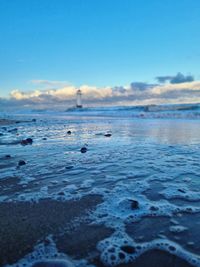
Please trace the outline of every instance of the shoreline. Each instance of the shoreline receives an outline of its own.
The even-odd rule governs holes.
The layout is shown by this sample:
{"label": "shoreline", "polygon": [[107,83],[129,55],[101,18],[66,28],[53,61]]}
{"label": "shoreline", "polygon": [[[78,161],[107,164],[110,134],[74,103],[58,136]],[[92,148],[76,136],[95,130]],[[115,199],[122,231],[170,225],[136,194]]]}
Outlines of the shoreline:
{"label": "shoreline", "polygon": [[22,122],[22,121],[15,120],[11,119],[1,119],[0,117],[0,126],[2,126],[14,124]]}

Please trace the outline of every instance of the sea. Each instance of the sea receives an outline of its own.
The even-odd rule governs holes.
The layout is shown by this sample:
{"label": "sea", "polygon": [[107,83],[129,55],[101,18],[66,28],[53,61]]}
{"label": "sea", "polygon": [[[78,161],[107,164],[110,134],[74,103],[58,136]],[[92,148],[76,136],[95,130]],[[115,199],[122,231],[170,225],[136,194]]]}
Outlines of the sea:
{"label": "sea", "polygon": [[[40,237],[35,245],[30,247],[27,254],[23,251],[8,260],[9,248],[0,251],[0,258],[3,265],[7,267],[36,266],[132,266],[166,266],[164,262],[159,263],[162,253],[166,253],[171,260],[170,267],[189,266],[200,266],[200,108],[200,104],[180,104],[176,105],[125,106],[89,108],[70,108],[62,111],[54,110],[23,110],[12,112],[1,112],[1,118],[18,120],[16,124],[0,126],[0,213],[2,217],[1,206],[7,203],[11,205],[25,203],[40,203],[45,200],[61,202],[78,201],[85,197],[101,196],[101,201],[87,215],[90,224],[112,230],[108,236],[97,241],[92,239],[95,244],[87,254],[79,255],[77,246],[77,253],[60,252],[57,245],[54,231],[50,227],[46,238],[49,238],[48,249],[44,249],[44,243]],[[151,251],[155,252],[153,258],[157,257],[156,265],[151,265],[152,257],[141,265],[137,260]],[[32,138],[32,144],[21,144],[28,138]],[[78,244],[85,242],[77,236]],[[7,231],[13,232],[11,223]],[[25,165],[19,166],[20,160],[24,161]],[[60,230],[64,234],[66,229],[62,226]],[[10,214],[11,221],[14,215]]]}

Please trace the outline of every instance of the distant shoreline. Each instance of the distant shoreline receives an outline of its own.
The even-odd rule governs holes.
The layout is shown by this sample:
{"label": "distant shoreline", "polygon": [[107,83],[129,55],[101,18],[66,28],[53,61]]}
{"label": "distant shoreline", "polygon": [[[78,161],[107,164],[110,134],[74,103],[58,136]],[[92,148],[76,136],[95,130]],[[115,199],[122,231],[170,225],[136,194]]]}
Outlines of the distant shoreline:
{"label": "distant shoreline", "polygon": [[0,126],[8,125],[18,123],[22,122],[20,121],[18,121],[10,119],[0,119]]}

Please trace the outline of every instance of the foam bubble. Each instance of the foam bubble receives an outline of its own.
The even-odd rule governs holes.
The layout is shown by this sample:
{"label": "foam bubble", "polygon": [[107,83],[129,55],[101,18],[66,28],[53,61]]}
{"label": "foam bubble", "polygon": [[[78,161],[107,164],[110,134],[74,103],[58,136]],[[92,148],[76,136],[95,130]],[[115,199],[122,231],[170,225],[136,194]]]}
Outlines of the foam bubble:
{"label": "foam bubble", "polygon": [[199,256],[189,252],[184,249],[179,245],[169,240],[165,239],[160,239],[154,240],[150,242],[141,243],[137,243],[132,239],[125,233],[121,232],[115,232],[112,236],[104,240],[99,242],[97,248],[101,254],[100,258],[105,266],[116,266],[120,264],[124,264],[130,262],[134,262],[135,259],[145,252],[150,250],[157,249],[165,251],[169,253],[177,256],[185,260],[195,266],[200,267],[200,258]]}
{"label": "foam bubble", "polygon": [[116,229],[123,228],[126,222],[135,222],[139,220],[144,217],[164,216],[168,216],[170,217],[175,214],[183,212],[189,213],[193,213],[200,212],[200,208],[188,205],[189,206],[177,206],[171,203],[166,200],[162,200],[154,202],[147,199],[145,195],[141,194],[148,188],[149,184],[144,181],[143,183],[138,182],[130,184],[130,183],[125,184],[121,182],[117,183],[116,187],[108,191],[101,191],[104,198],[104,202],[98,205],[95,211],[92,213],[91,218],[97,222],[97,223],[104,224],[109,227]]}
{"label": "foam bubble", "polygon": [[183,184],[179,185],[181,184],[168,183],[167,185],[166,183],[166,187],[163,191],[159,192],[166,198],[169,199],[178,198],[187,200],[192,201],[196,201],[200,200],[200,193],[195,191],[190,190],[186,185]]}

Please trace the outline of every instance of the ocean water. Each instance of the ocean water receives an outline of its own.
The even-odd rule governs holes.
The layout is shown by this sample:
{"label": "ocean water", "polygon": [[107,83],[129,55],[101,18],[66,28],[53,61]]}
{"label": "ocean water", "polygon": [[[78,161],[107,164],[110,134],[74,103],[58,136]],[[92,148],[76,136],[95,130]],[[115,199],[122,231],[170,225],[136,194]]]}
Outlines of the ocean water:
{"label": "ocean water", "polygon": [[[113,229],[113,234],[107,238],[98,242],[97,247],[103,266],[114,266],[133,261],[145,252],[154,249],[158,249],[180,257],[193,266],[200,266],[200,133],[199,106],[189,106],[182,108],[173,106],[154,111],[150,111],[143,107],[129,108],[124,107],[74,110],[69,110],[65,112],[24,112],[5,114],[5,117],[27,120],[25,122],[0,128],[1,133],[0,140],[0,180],[1,184],[0,201],[9,203],[26,201],[37,202],[42,199],[47,198],[63,201],[80,198],[87,195],[100,194],[104,199],[90,215],[90,219],[96,224],[108,227]],[[36,246],[31,255],[27,255],[15,264],[6,266],[29,266],[38,259],[37,249],[45,260],[46,255],[41,244]],[[33,139],[33,145],[22,146],[19,141],[28,137]],[[14,176],[19,178],[15,184],[4,185],[4,181]],[[49,254],[55,255],[56,247],[52,238]],[[18,160],[24,160],[26,165],[17,167]],[[88,148],[86,153],[79,152],[82,147]],[[76,266],[87,266],[82,262],[76,262]],[[10,159],[5,158],[5,155],[12,155]],[[34,117],[37,122],[30,122]],[[112,135],[107,138],[105,134]]]}

